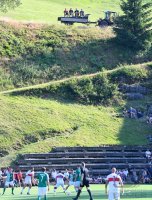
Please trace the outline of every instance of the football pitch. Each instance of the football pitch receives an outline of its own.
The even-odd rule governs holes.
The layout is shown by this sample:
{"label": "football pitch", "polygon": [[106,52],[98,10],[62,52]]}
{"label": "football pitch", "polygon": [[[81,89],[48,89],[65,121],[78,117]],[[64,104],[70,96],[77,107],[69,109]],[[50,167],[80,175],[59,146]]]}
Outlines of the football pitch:
{"label": "football pitch", "polygon": [[[140,199],[141,200],[151,200],[152,198],[152,185],[126,185],[125,188],[125,192],[123,196],[121,196],[121,199],[125,199],[136,200]],[[11,191],[11,189],[7,189],[7,190],[4,196],[0,196],[0,200],[36,200],[37,198],[37,187],[33,187],[31,191],[31,195],[26,196],[27,188],[24,195],[20,195],[21,188],[15,188],[14,192],[15,194],[14,196],[10,195]],[[53,193],[53,188],[51,185],[50,190],[50,191],[48,194],[48,200],[68,200],[72,199],[75,195],[76,194],[73,189],[74,188],[70,188],[69,190],[71,194],[69,196],[64,194],[61,189],[58,190],[55,196]],[[91,189],[93,194],[94,200],[100,200],[98,199],[106,200],[108,199],[104,192],[104,185],[91,185]],[[89,200],[89,197],[87,193],[85,188],[84,188],[81,195],[80,200]],[[0,189],[0,193],[2,193],[2,189]]]}

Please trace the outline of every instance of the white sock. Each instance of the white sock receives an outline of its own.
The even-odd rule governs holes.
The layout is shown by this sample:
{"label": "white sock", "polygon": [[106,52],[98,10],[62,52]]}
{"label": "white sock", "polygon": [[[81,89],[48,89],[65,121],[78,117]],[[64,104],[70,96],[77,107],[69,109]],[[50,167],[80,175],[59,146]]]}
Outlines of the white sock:
{"label": "white sock", "polygon": [[23,193],[24,189],[25,188],[22,188],[21,193]]}
{"label": "white sock", "polygon": [[28,193],[30,193],[30,188],[28,188]]}

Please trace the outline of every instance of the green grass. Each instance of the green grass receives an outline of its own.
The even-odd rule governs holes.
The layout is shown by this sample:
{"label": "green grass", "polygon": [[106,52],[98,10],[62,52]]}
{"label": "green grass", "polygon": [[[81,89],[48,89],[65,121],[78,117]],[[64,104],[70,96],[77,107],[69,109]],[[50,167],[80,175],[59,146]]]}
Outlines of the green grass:
{"label": "green grass", "polygon": [[[110,10],[118,12],[119,14],[121,13],[120,6],[120,0],[114,0],[116,1],[108,0],[79,0],[50,0],[22,0],[22,5],[14,10],[9,12],[5,14],[4,13],[0,13],[1,18],[7,20],[15,20],[22,21],[46,23],[55,24],[57,23],[57,17],[61,16],[63,15],[63,11],[65,8],[69,8],[68,9],[72,7],[73,9],[77,8],[79,9],[84,8],[85,12],[91,14],[90,20],[93,21],[97,21],[99,18],[104,16],[103,11]],[[144,0],[146,2],[150,0]]]}
{"label": "green grass", "polygon": [[1,23],[0,24],[0,90],[3,90],[37,84],[79,75],[95,73],[103,71],[105,69],[113,69],[121,65],[138,64],[151,61],[151,52],[138,56],[134,52],[116,44],[114,38],[115,36],[111,28],[107,28],[106,30],[97,28],[81,29],[50,25],[32,25],[32,28],[22,24],[17,24]]}
{"label": "green grass", "polygon": [[62,16],[63,14],[63,10],[66,8],[70,8],[72,7],[73,9],[77,8],[81,9],[82,8],[84,9],[86,13],[90,13],[91,15],[90,21],[91,20],[96,20],[103,16],[103,12],[102,11],[106,10],[110,10],[119,11],[119,0],[115,0],[115,3],[111,0],[106,0],[102,1],[98,0],[69,0],[41,0],[22,0],[22,5],[14,10],[4,14],[1,13],[1,17],[4,18],[13,19],[21,21],[44,22],[42,23],[57,23],[57,17]]}
{"label": "green grass", "polygon": [[[151,200],[152,196],[151,189],[152,186],[150,185],[126,185],[125,188],[125,192],[121,199],[136,200],[140,199],[141,200]],[[72,188],[68,189],[71,191],[71,196],[65,196],[60,188],[59,191],[58,189],[56,196],[53,195],[53,188],[51,185],[51,190],[48,195],[48,199],[59,200],[71,200],[75,195],[75,193]],[[104,185],[91,185],[91,189],[94,197],[94,200],[98,200],[101,199],[106,200],[108,199],[104,192]],[[1,200],[26,200],[27,198],[27,195],[20,195],[20,188],[15,189],[15,194],[14,196],[10,195],[11,191],[10,189],[7,189],[5,196],[1,196]],[[28,198],[28,199],[33,200],[35,200],[37,197],[37,188],[32,188],[30,197],[29,195]],[[81,196],[80,199],[87,200],[88,200],[88,195],[85,188],[84,188]]]}
{"label": "green grass", "polygon": [[[1,132],[0,137],[0,151],[4,151],[8,152],[8,155],[0,159],[2,167],[8,165],[19,153],[38,152],[49,152],[53,146],[96,146],[104,144],[137,145],[147,144],[146,136],[151,132],[151,126],[146,124],[145,120],[141,121],[121,118],[117,118],[116,115],[121,112],[121,107],[90,106],[80,105],[75,103],[65,102],[48,99],[43,99],[31,97],[11,96],[6,96],[0,95],[0,128]],[[143,105],[145,107],[150,97],[145,98],[145,102],[141,101],[136,102],[136,107]]]}

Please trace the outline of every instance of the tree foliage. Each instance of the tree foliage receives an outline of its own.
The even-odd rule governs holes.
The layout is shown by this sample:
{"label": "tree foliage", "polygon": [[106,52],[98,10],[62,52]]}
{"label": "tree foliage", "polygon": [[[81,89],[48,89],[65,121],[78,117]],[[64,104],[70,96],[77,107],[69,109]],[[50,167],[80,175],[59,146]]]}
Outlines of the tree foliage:
{"label": "tree foliage", "polygon": [[150,48],[152,44],[152,3],[143,3],[143,0],[121,0],[121,8],[124,14],[116,19],[116,27],[114,28],[114,32],[115,32],[117,36],[117,40],[123,45],[132,49],[137,50],[146,50]]}
{"label": "tree foliage", "polygon": [[0,9],[2,12],[6,12],[10,9],[13,9],[21,4],[21,0],[0,0]]}

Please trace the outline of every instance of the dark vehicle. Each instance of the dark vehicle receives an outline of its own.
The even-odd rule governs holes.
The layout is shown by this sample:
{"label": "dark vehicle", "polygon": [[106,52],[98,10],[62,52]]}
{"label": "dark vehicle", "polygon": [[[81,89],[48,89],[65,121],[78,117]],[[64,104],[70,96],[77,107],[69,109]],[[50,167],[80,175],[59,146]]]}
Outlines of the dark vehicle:
{"label": "dark vehicle", "polygon": [[89,21],[89,15],[91,14],[80,15],[79,16],[69,15],[62,17],[58,17],[58,21],[67,25],[73,25],[75,23],[89,24],[95,24],[100,27],[109,26],[113,25],[114,23],[114,21],[118,15],[116,12],[110,11],[105,11],[107,12],[103,12],[105,13],[105,17],[104,19],[100,18],[97,22],[93,22]]}
{"label": "dark vehicle", "polygon": [[58,17],[58,21],[62,21],[60,22],[63,23],[67,25],[73,25],[75,23],[81,23],[85,24],[89,23],[89,14],[87,14],[82,17],[80,16],[78,17],[73,16],[69,17],[71,16],[62,17]]}
{"label": "dark vehicle", "polygon": [[103,19],[100,18],[98,21],[98,26],[102,27],[107,26],[112,26],[114,23],[114,21],[118,15],[116,12],[111,11],[107,11],[103,13],[105,13],[105,18]]}

